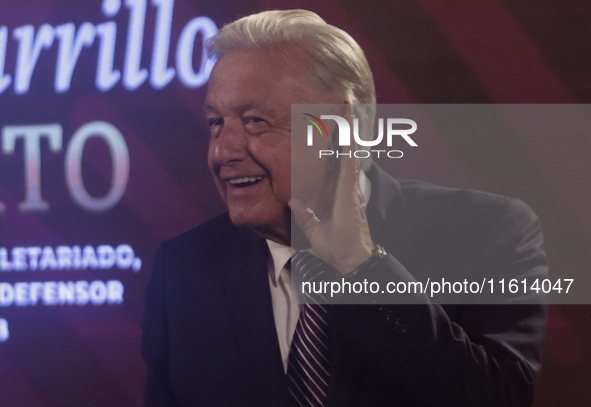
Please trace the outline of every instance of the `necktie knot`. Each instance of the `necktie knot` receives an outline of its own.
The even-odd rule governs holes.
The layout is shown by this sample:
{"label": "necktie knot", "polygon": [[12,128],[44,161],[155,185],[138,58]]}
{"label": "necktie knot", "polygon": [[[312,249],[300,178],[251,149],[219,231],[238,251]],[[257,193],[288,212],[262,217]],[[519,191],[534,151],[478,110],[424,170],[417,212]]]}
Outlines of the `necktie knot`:
{"label": "necktie knot", "polygon": [[292,256],[291,263],[291,269],[293,286],[291,287],[296,289],[301,302],[308,304],[328,304],[328,299],[325,295],[324,291],[320,289],[325,281],[333,281],[338,272],[330,266],[309,252],[305,251],[298,251]]}

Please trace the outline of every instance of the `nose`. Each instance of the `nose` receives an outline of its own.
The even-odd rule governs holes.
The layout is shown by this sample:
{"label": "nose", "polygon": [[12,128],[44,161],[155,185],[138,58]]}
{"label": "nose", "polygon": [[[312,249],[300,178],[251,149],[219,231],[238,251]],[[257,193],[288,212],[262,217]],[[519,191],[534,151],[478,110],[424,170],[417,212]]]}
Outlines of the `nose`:
{"label": "nose", "polygon": [[247,149],[247,138],[241,122],[237,120],[226,120],[219,134],[210,140],[209,154],[209,158],[211,162],[217,165],[230,165],[233,163],[245,160],[248,156]]}

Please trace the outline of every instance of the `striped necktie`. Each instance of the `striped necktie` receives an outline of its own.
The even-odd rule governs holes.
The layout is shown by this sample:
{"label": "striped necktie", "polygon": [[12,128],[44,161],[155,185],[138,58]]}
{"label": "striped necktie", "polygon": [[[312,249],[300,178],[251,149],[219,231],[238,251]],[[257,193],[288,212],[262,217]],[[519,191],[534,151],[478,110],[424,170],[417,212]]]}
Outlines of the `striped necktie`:
{"label": "striped necktie", "polygon": [[[287,371],[288,387],[294,407],[323,407],[328,389],[330,366],[329,337],[329,328],[327,322],[328,305],[318,304],[318,298],[308,297],[308,303],[303,305],[291,345]],[[308,252],[299,251],[292,257],[291,266],[292,271],[301,281],[319,280],[328,266],[320,260]]]}

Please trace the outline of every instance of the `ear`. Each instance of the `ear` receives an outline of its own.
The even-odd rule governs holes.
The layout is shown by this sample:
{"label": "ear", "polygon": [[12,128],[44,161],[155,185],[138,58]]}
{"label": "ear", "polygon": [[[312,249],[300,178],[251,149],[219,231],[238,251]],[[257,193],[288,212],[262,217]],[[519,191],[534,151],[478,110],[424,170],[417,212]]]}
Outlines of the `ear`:
{"label": "ear", "polygon": [[349,123],[353,123],[353,121],[352,121],[355,116],[353,110],[352,103],[351,105],[350,101],[347,100],[343,102],[344,107],[343,116]]}
{"label": "ear", "polygon": [[[333,105],[336,111],[333,113],[342,117],[352,126],[355,116],[353,112],[353,108],[351,103],[347,99],[340,104]],[[330,138],[330,144],[329,148],[333,150],[340,150],[340,146],[338,144],[338,140],[339,136],[338,132],[339,130],[338,126],[335,126],[331,133]]]}

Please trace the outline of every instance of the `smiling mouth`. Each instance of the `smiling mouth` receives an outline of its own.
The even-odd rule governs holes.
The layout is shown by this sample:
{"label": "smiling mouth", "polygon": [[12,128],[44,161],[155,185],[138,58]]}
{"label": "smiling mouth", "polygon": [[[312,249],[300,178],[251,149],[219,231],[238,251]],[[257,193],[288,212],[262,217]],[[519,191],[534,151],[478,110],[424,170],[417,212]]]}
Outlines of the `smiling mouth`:
{"label": "smiling mouth", "polygon": [[264,177],[262,176],[254,176],[252,177],[247,177],[235,178],[227,180],[232,186],[238,188],[242,188],[250,186],[257,184],[261,181],[262,181]]}

